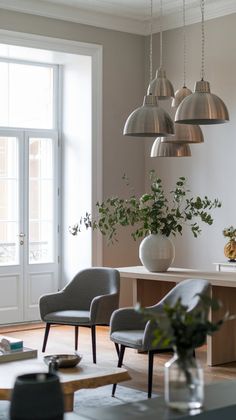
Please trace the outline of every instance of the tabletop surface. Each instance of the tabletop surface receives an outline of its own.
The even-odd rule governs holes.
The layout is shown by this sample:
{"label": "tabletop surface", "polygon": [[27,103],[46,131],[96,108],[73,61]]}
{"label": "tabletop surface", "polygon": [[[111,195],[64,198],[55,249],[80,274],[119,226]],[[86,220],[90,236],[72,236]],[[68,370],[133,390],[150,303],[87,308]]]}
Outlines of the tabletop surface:
{"label": "tabletop surface", "polygon": [[[131,379],[126,369],[101,365],[84,363],[83,360],[76,367],[70,368],[59,369],[58,374],[61,382],[65,387],[68,383],[72,388],[74,383],[76,389],[105,385],[106,384],[113,383],[115,378],[117,382],[128,380]],[[15,381],[16,376],[27,373],[44,372],[48,372],[48,367],[44,362],[42,356],[37,358],[3,363],[0,364],[0,398],[3,398],[6,392],[12,389]]]}
{"label": "tabletop surface", "polygon": [[147,270],[144,266],[129,266],[127,267],[117,267],[118,272],[119,271],[122,278],[145,279],[149,280],[168,281],[178,282],[188,278],[200,278],[208,280],[212,285],[221,286],[232,287],[236,287],[236,272],[220,272],[212,270],[213,271],[205,271],[193,269],[180,268],[170,267],[167,271],[163,272],[151,272]]}
{"label": "tabletop surface", "polygon": [[[211,384],[205,386],[205,401],[203,409],[193,412],[190,414],[187,412],[183,413],[174,411],[167,408],[163,397],[159,397],[112,407],[106,407],[82,409],[79,414],[72,413],[65,415],[65,420],[99,420],[134,420],[138,419],[153,420],[224,420],[236,420],[236,381],[230,381],[232,380]],[[117,396],[119,391],[117,386]]]}

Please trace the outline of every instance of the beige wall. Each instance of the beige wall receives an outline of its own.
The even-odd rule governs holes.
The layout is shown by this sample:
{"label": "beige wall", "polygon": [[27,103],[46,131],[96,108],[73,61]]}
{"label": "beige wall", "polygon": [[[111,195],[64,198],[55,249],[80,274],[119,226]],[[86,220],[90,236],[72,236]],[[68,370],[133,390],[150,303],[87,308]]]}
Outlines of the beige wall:
{"label": "beige wall", "polygon": [[[235,166],[236,148],[236,84],[235,80],[236,66],[235,42],[236,36],[236,13],[228,16],[212,20],[206,22],[206,54],[205,79],[211,82],[211,91],[221,97],[227,105],[230,115],[230,122],[226,124],[206,126],[202,127],[206,143],[199,145],[192,145],[192,158],[149,158],[150,147],[151,141],[146,146],[146,172],[151,168],[155,168],[169,189],[173,186],[178,176],[186,176],[190,187],[194,194],[207,195],[212,198],[217,196],[222,202],[222,208],[214,211],[214,224],[209,227],[202,224],[202,234],[198,239],[194,239],[189,229],[181,237],[174,239],[176,250],[175,266],[181,267],[214,269],[213,262],[224,260],[223,248],[226,242],[222,234],[223,227],[236,224]],[[181,29],[164,32],[164,62],[168,76],[176,90],[182,86],[183,65],[182,61],[183,53]],[[200,80],[201,56],[201,32],[200,23],[186,27],[187,43],[187,86],[192,89],[196,80]],[[158,50],[157,40],[155,36],[154,51]],[[170,110],[170,103],[165,103],[166,109]],[[157,66],[156,55],[154,61]],[[146,53],[149,48],[146,44]]]}

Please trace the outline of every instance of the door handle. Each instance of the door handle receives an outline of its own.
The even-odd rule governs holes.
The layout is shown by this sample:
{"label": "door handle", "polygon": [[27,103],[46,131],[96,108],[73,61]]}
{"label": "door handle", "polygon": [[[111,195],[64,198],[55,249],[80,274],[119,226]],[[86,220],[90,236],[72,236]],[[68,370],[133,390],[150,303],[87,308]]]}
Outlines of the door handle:
{"label": "door handle", "polygon": [[24,238],[26,235],[22,232],[20,232],[18,236],[19,236],[20,240],[20,245],[24,245]]}

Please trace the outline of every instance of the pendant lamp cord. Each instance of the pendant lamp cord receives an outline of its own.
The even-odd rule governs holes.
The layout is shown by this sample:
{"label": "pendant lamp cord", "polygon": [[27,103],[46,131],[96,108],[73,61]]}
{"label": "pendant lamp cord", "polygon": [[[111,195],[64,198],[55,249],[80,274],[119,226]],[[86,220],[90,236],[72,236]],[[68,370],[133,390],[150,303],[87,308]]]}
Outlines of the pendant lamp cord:
{"label": "pendant lamp cord", "polygon": [[150,49],[149,53],[150,73],[149,78],[151,79],[149,80],[151,83],[153,76],[152,74],[153,70],[153,61],[152,57],[153,53],[153,0],[150,0]]}
{"label": "pendant lamp cord", "polygon": [[163,5],[162,0],[160,0],[160,68],[162,68],[163,60],[163,48],[162,43],[163,45],[162,32],[162,25],[163,9]]}
{"label": "pendant lamp cord", "polygon": [[183,0],[183,87],[186,87],[186,25],[185,8],[185,0]]}
{"label": "pendant lamp cord", "polygon": [[204,18],[204,14],[205,0],[201,0],[201,14],[202,18],[201,23],[202,43],[202,49],[201,66],[201,80],[204,80],[204,76],[205,76],[204,72],[205,62],[204,63],[205,55],[205,33]]}

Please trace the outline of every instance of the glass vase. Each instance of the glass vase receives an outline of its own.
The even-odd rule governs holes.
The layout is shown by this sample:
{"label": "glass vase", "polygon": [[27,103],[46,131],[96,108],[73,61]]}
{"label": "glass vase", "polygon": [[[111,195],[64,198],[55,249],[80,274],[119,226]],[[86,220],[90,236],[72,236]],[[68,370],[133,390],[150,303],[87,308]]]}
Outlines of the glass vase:
{"label": "glass vase", "polygon": [[193,355],[192,349],[191,352],[185,353],[180,355],[176,353],[172,359],[165,364],[165,401],[169,407],[180,410],[190,410],[202,408],[204,397],[204,386],[203,369]]}

